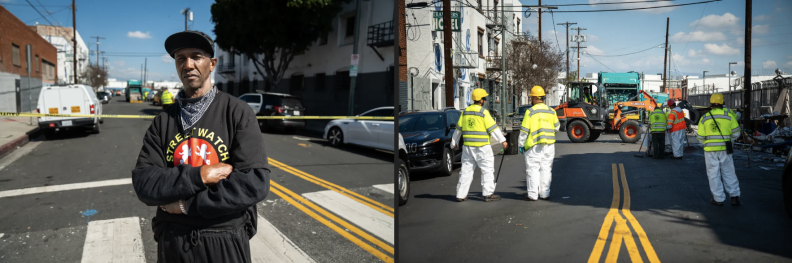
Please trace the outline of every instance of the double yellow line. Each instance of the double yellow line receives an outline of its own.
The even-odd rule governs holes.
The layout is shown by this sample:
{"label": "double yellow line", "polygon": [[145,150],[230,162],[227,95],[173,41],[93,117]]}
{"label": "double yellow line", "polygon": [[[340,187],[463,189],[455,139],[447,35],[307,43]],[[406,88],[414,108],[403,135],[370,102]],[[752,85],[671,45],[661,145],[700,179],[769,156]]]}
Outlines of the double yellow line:
{"label": "double yellow line", "polygon": [[[643,247],[649,262],[656,263],[660,262],[644,230],[630,211],[630,194],[626,178],[625,170],[623,164],[618,165],[618,171],[616,164],[612,164],[612,173],[613,195],[611,206],[600,230],[597,240],[588,260],[589,263],[599,262],[601,255],[604,251],[605,244],[611,231],[611,227],[615,221],[616,223],[605,262],[616,262],[618,257],[619,251],[623,241],[626,246],[632,262],[643,262],[640,252],[629,226],[632,226],[638,236],[641,246]],[[621,210],[621,215],[619,212],[620,199],[619,170],[621,173],[621,184],[624,190],[624,200]]]}
{"label": "double yellow line", "polygon": [[[271,180],[271,191],[303,212],[336,232],[370,253],[385,262],[395,262],[392,256],[395,252],[394,247],[369,234],[346,221],[337,217],[319,206]],[[271,165],[308,181],[332,190],[375,209],[392,217],[394,210],[393,208],[365,197],[340,186],[336,185],[270,158],[268,158]],[[358,236],[375,245],[391,255],[386,254],[357,237]],[[339,225],[349,230],[347,231],[337,225]],[[351,232],[357,235],[356,236],[349,233]]]}

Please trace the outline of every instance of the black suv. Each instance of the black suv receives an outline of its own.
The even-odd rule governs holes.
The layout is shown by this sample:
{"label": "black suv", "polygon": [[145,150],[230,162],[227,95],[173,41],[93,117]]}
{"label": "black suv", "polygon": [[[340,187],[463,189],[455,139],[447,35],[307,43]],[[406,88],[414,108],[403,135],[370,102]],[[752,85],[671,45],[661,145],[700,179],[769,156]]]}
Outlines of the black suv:
{"label": "black suv", "polygon": [[[256,116],[305,116],[305,108],[301,102],[300,97],[287,94],[256,91],[256,93],[247,93],[240,96],[239,98],[244,101],[256,112]],[[296,130],[305,128],[305,120],[297,119],[258,119],[260,130],[266,132],[273,129],[286,130]]]}
{"label": "black suv", "polygon": [[462,142],[458,142],[459,150],[454,151],[451,144],[451,140],[461,113],[461,111],[451,108],[447,108],[441,111],[432,111],[410,112],[405,113],[399,116],[399,133],[403,136],[404,142],[409,153],[409,169],[412,171],[425,171],[432,172],[439,171],[442,175],[447,176],[451,174],[454,162],[461,159]]}

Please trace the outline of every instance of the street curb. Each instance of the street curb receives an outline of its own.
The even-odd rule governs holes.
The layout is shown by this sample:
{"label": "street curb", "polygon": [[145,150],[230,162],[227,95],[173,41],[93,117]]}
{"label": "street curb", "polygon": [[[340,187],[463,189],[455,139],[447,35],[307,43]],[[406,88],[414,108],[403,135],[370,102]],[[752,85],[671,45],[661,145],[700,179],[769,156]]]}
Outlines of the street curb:
{"label": "street curb", "polygon": [[0,146],[0,158],[1,158],[14,151],[19,147],[23,146],[30,141],[30,137],[35,137],[40,130],[40,128],[36,127],[25,134],[5,144]]}

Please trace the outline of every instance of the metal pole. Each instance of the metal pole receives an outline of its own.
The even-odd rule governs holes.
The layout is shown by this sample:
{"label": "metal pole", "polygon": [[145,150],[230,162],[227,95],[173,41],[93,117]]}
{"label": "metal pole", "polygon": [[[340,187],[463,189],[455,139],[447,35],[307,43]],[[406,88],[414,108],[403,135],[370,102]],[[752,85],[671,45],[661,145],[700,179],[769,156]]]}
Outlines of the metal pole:
{"label": "metal pole", "polygon": [[744,51],[745,49],[744,61],[745,65],[744,72],[744,94],[743,103],[745,111],[743,114],[743,119],[744,129],[753,129],[753,125],[750,121],[751,109],[750,105],[751,101],[751,91],[752,91],[750,70],[751,70],[751,42],[752,33],[751,29],[752,25],[752,0],[746,0],[746,2],[745,43]]}
{"label": "metal pole", "polygon": [[667,77],[666,73],[668,56],[668,35],[670,19],[668,16],[667,18],[666,37],[664,53],[664,58],[663,85],[664,90],[667,86]]}
{"label": "metal pole", "polygon": [[507,98],[507,79],[505,57],[506,53],[505,48],[507,41],[508,27],[507,27],[505,11],[505,0],[501,0],[501,9],[502,23],[501,32],[502,38],[501,43],[501,65],[502,63],[501,72],[501,82],[500,99],[501,103],[500,120],[501,125],[505,125],[506,108]]}
{"label": "metal pole", "polygon": [[[542,23],[541,25],[542,19],[541,4],[541,0],[538,0],[538,6],[539,4],[540,8],[538,8],[538,39],[541,44],[542,38],[542,29],[541,31]],[[540,46],[541,48],[541,45]]]}
{"label": "metal pole", "polygon": [[453,96],[453,87],[454,83],[453,70],[453,62],[451,54],[453,38],[452,37],[452,30],[451,7],[451,0],[443,0],[443,26],[444,62],[445,72],[444,76],[445,82],[445,107],[454,107]]}
{"label": "metal pole", "polygon": [[75,0],[72,0],[72,4],[73,26],[73,36],[72,40],[73,46],[73,55],[72,60],[73,58],[74,76],[74,84],[78,84],[77,73],[77,49],[76,28],[76,7]]}
{"label": "metal pole", "polygon": [[[360,4],[360,0],[356,0],[356,5],[355,28],[354,35],[353,54],[358,54],[358,50],[359,30],[361,17]],[[354,108],[354,102],[356,83],[356,76],[350,76],[350,84],[349,103],[348,116],[353,116]],[[360,66],[355,66],[358,67]]]}
{"label": "metal pole", "polygon": [[[32,89],[30,81],[31,77],[31,61],[32,45],[28,44],[26,46],[26,52],[27,74],[28,94],[29,99],[28,110],[32,112]],[[30,125],[34,125],[32,123],[32,115],[30,118]]]}
{"label": "metal pole", "polygon": [[185,19],[185,31],[188,30],[188,19],[190,8],[186,8],[184,11]]}

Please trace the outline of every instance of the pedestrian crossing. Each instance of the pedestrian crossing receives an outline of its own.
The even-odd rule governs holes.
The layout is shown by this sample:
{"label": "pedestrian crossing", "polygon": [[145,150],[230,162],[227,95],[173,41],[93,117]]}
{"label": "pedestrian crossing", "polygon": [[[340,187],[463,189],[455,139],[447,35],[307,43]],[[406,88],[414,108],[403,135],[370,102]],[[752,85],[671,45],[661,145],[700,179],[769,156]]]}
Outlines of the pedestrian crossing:
{"label": "pedestrian crossing", "polygon": [[[86,235],[82,250],[81,263],[116,262],[141,263],[146,262],[146,251],[156,251],[157,248],[145,250],[143,238],[151,238],[142,236],[141,231],[142,226],[140,217],[126,217],[104,220],[89,221],[86,231]],[[394,242],[395,231],[393,218],[368,206],[361,204],[357,201],[331,190],[320,191],[300,194],[300,196],[320,207],[335,216],[339,217],[358,228],[386,242],[392,246]],[[250,240],[251,250],[251,257],[253,262],[321,262],[302,249],[288,236],[265,217],[259,215],[258,222],[258,233]],[[373,190],[392,194],[394,184],[382,184],[368,187]],[[147,258],[157,258],[151,256]]]}

